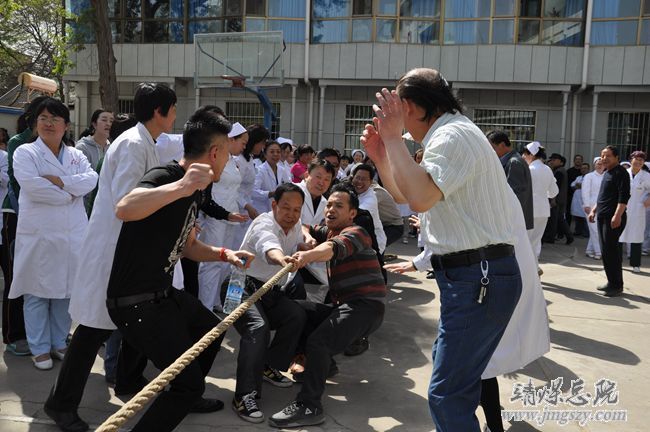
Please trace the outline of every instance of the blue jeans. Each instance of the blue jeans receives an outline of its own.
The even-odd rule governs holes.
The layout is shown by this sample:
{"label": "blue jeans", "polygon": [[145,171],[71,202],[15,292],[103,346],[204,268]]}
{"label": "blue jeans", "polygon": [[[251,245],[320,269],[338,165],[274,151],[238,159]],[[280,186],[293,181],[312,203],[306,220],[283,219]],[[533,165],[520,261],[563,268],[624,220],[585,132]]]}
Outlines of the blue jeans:
{"label": "blue jeans", "polygon": [[105,344],[104,365],[105,375],[106,379],[110,379],[115,380],[117,375],[117,369],[118,359],[122,338],[119,330],[115,330],[108,339]]}
{"label": "blue jeans", "polygon": [[71,326],[72,321],[68,311],[69,299],[55,299],[43,298],[25,293],[23,309],[27,339],[32,355],[36,356],[48,353],[54,350],[61,350],[67,348],[66,339]]}
{"label": "blue jeans", "polygon": [[475,413],[480,401],[481,375],[485,369],[503,334],[521,294],[522,281],[518,265],[514,256],[488,260],[489,267],[488,271],[489,285],[482,303],[477,302],[481,286],[480,281],[482,274],[480,264],[456,268],[436,270],[435,275],[440,290],[441,310],[437,338],[433,345],[433,370],[428,395],[430,410],[437,432],[479,432],[480,428]]}

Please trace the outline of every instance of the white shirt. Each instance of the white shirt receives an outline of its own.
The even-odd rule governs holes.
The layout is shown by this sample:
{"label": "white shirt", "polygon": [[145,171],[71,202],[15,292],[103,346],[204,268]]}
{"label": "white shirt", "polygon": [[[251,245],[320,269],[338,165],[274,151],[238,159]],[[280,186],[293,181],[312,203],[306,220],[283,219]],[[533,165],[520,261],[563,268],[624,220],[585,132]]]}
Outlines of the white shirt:
{"label": "white shirt", "polygon": [[[247,270],[247,275],[252,277],[260,281],[265,282],[272,278],[281,268],[277,265],[273,264],[269,264],[266,254],[269,250],[277,249],[281,250],[284,255],[292,255],[297,249],[298,244],[303,241],[303,235],[300,221],[286,234],[276,221],[272,212],[268,212],[261,214],[252,222],[247,231],[240,249],[246,250],[254,254],[257,257],[251,262],[250,266]],[[285,275],[278,283],[278,285],[284,285],[288,279]]]}
{"label": "white shirt", "polygon": [[359,203],[359,208],[366,210],[370,213],[372,217],[379,250],[380,254],[384,252],[386,246],[387,238],[379,215],[377,198],[372,187],[369,187],[364,193],[358,195]]}
{"label": "white shirt", "polygon": [[320,198],[319,205],[315,210],[313,207],[312,197],[307,188],[305,180],[304,180],[297,184],[303,191],[305,196],[301,214],[301,220],[302,224],[313,226],[321,224],[325,217],[325,209],[327,201],[322,195]]}
{"label": "white shirt", "polygon": [[581,191],[583,206],[592,208],[596,206],[599,192],[603,177],[603,173],[599,173],[595,170],[585,175],[582,184]]}
{"label": "white shirt", "polygon": [[79,250],[82,263],[77,269],[72,289],[69,311],[73,320],[86,326],[103,329],[112,329],[116,328],[108,314],[106,303],[107,288],[114,257],[115,249],[123,223],[115,215],[115,205],[128,193],[135,188],[146,171],[160,165],[154,139],[142,123],[138,123],[135,127],[129,129],[122,134],[111,144],[106,153],[100,175],[98,192],[86,233]]}
{"label": "white shirt", "polygon": [[515,238],[511,226],[512,212],[509,196],[510,189],[501,163],[482,131],[466,117],[460,114],[445,113],[437,119],[423,139],[424,153],[422,165],[443,194],[443,198],[422,215],[421,227],[422,239],[434,254],[444,254],[477,248],[492,244],[514,244]]}
{"label": "white shirt", "polygon": [[244,206],[251,203],[257,169],[252,155],[248,161],[243,155],[240,155],[234,158],[241,175],[241,182],[239,187],[240,203],[244,203],[240,208],[241,213],[245,211]]}
{"label": "white shirt", "polygon": [[548,200],[558,195],[559,189],[551,168],[544,164],[541,160],[537,159],[532,162],[529,166],[533,190],[533,212],[534,218],[550,217],[550,205]]}

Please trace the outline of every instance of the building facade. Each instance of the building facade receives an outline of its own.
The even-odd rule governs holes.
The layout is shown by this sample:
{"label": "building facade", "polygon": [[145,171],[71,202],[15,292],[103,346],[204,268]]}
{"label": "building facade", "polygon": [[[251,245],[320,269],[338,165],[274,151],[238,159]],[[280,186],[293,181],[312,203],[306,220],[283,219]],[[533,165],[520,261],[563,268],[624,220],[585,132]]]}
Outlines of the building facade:
{"label": "building facade", "polygon": [[[517,144],[538,140],[551,152],[561,153],[570,158],[577,152],[591,158],[606,144],[618,145],[623,156],[636,149],[650,150],[650,0],[160,0],[109,0],[122,112],[131,110],[134,85],[145,80],[169,82],[179,97],[176,127],[178,131],[194,108],[207,103],[221,105],[232,118],[243,123],[261,122],[262,111],[255,96],[236,88],[194,88],[195,60],[194,34],[204,33],[282,30],[287,47],[283,57],[284,86],[266,90],[279,117],[273,128],[275,133],[320,148],[331,146],[348,151],[359,146],[358,138],[364,124],[371,119],[375,91],[385,86],[390,88],[403,73],[415,67],[431,67],[440,70],[464,104],[467,115],[485,130],[503,128]],[[75,65],[66,76],[76,86],[75,125],[77,132],[84,128],[92,111],[100,106],[96,48],[90,39],[86,49],[71,55]],[[88,7],[89,0],[67,0],[68,10],[77,14]]]}

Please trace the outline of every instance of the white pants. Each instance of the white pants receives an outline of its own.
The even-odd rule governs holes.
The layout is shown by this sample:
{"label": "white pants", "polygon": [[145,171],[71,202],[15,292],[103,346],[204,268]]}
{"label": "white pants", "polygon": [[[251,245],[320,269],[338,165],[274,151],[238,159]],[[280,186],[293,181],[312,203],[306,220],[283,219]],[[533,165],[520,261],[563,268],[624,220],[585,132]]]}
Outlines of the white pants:
{"label": "white pants", "polygon": [[601,256],[601,250],[600,246],[598,230],[596,221],[592,223],[587,220],[589,231],[589,240],[586,249],[586,253]]}
{"label": "white pants", "polygon": [[531,246],[535,255],[536,260],[539,261],[539,257],[541,252],[541,240],[545,230],[548,218],[549,217],[543,217],[539,218],[534,218],[534,227],[527,231]]}
{"label": "white pants", "polygon": [[[202,304],[211,310],[215,307],[221,309],[221,302],[220,297],[221,285],[231,271],[229,263],[218,261],[220,262],[200,262],[198,271],[199,289],[198,297]],[[206,220],[199,235],[199,240],[209,245],[217,247],[224,247],[228,249],[234,249],[233,243],[236,231],[236,226],[227,222],[218,220]]]}

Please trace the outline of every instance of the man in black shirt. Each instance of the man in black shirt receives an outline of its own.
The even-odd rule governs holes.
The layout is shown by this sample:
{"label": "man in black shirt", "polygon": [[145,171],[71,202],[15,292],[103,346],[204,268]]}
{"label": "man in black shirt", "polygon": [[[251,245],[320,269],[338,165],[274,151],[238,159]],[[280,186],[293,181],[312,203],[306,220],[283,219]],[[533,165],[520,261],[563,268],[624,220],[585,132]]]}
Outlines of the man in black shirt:
{"label": "man in black shirt", "polygon": [[557,235],[566,237],[566,244],[570,245],[574,240],[565,216],[568,203],[567,201],[569,185],[566,171],[564,168],[566,161],[564,157],[554,152],[549,158],[548,165],[552,168],[559,190],[558,195],[554,198],[555,204],[551,209],[551,213],[547,223],[547,227],[545,231],[543,241],[547,243],[554,243]]}
{"label": "man in black shirt", "polygon": [[629,175],[625,169],[619,165],[619,158],[618,149],[613,146],[607,146],[601,153],[601,159],[607,171],[603,177],[596,205],[589,214],[589,222],[597,221],[599,237],[602,253],[602,257],[608,283],[598,288],[608,297],[620,296],[623,291],[622,262],[622,250],[619,239],[626,225],[626,208],[630,195],[630,182]]}
{"label": "man in black shirt", "polygon": [[[194,297],[182,291],[176,291],[172,286],[173,268],[182,255],[196,261],[224,261],[242,267],[241,258],[246,258],[247,266],[253,258],[253,254],[243,251],[236,252],[203,244],[196,239],[194,224],[198,209],[210,196],[212,182],[218,180],[228,159],[227,138],[231,125],[224,117],[207,108],[200,108],[186,123],[183,137],[185,152],[181,162],[154,168],[146,173],[136,188],[119,201],[116,207],[116,216],[124,221],[117,244],[107,294],[107,305],[110,317],[121,332],[124,338],[145,355],[160,369],[166,368],[208,331],[219,323],[218,318]],[[201,398],[205,387],[204,379],[211,367],[220,346],[221,338],[209,347],[171,382],[170,388],[158,395],[132,431],[172,431],[189,412],[212,412],[224,407],[221,401]]]}

